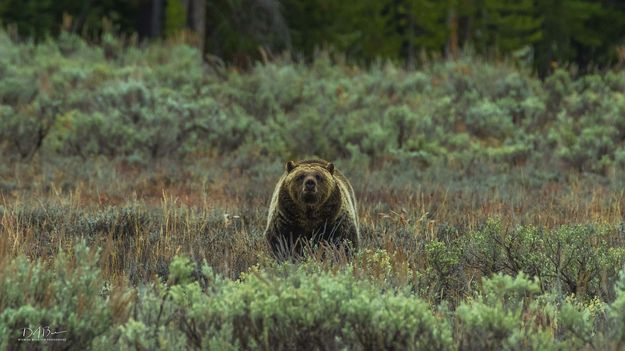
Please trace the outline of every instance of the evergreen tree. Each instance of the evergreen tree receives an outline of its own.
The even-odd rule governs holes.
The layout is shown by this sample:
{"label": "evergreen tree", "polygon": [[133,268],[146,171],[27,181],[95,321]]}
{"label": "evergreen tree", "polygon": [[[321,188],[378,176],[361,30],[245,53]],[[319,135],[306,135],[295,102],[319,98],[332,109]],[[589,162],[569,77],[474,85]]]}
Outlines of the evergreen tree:
{"label": "evergreen tree", "polygon": [[80,34],[96,35],[102,31],[102,18],[108,18],[114,25],[116,30],[126,33],[136,32],[136,21],[141,0],[111,0],[89,1],[61,0],[0,0],[0,21],[4,25],[15,25],[21,37],[39,40],[49,35],[54,36],[60,33],[64,14],[70,16],[72,20],[71,27],[67,29]]}
{"label": "evergreen tree", "polygon": [[390,0],[382,13],[387,16],[388,23],[394,30],[401,43],[401,57],[404,58],[409,66],[414,65],[417,55],[421,50],[441,52],[445,46],[448,37],[447,18],[449,3],[446,1],[424,0]]}
{"label": "evergreen tree", "polygon": [[618,59],[625,63],[625,2],[621,0],[370,0],[348,1],[323,0],[160,0],[0,0],[0,23],[15,26],[20,37],[38,40],[59,34],[62,28],[95,39],[103,30],[103,18],[108,18],[117,32],[128,33],[138,32],[143,37],[157,37],[172,34],[183,28],[190,28],[203,38],[205,50],[227,60],[246,65],[260,57],[259,47],[272,51],[290,50],[295,54],[310,58],[317,47],[332,47],[355,61],[369,62],[379,57],[403,60],[412,66],[421,52],[445,53],[449,57],[456,57],[463,46],[470,45],[480,54],[505,56],[526,51],[541,76],[548,75],[555,67],[572,62],[583,70],[598,66],[606,67]]}
{"label": "evergreen tree", "polygon": [[206,31],[207,51],[215,55],[219,56],[240,66],[249,66],[254,58],[260,58],[259,48],[271,51],[277,51],[288,48],[290,44],[289,32],[281,11],[280,3],[276,0],[214,0],[207,3],[206,13],[207,33]]}
{"label": "evergreen tree", "polygon": [[590,29],[588,25],[591,20],[599,16],[605,15],[599,3],[582,0],[543,0],[537,3],[537,7],[544,19],[542,28],[543,38],[537,43],[535,53],[537,70],[542,77],[548,74],[559,64],[573,60],[578,56],[578,49],[591,49],[601,46],[601,34]]}
{"label": "evergreen tree", "polygon": [[172,36],[180,31],[185,28],[186,24],[186,17],[185,8],[183,4],[180,0],[167,0],[165,8],[165,22],[164,31],[166,36]]}
{"label": "evergreen tree", "polygon": [[474,43],[478,51],[485,54],[492,50],[499,54],[508,54],[524,47],[532,45],[540,40],[542,36],[541,26],[544,19],[537,12],[533,0],[476,0],[474,14],[475,18],[474,39]]}
{"label": "evergreen tree", "polygon": [[340,52],[346,53],[350,58],[369,60],[379,57],[397,57],[399,45],[397,38],[387,28],[386,18],[382,16],[383,5],[380,1],[372,0],[363,0],[356,2],[346,2],[330,0],[283,0],[285,17],[288,23],[294,48],[307,57],[311,57],[315,49],[326,46],[333,48]]}

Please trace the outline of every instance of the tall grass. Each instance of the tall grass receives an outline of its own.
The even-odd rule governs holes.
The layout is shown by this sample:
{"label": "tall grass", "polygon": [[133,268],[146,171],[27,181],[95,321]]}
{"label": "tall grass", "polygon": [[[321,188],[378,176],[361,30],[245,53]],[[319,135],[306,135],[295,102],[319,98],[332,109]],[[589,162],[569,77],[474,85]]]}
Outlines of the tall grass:
{"label": "tall grass", "polygon": [[[388,63],[360,69],[323,57],[308,65],[290,61],[269,62],[244,73],[205,67],[190,47],[172,44],[126,47],[113,37],[106,48],[95,47],[69,35],[41,45],[15,44],[0,33],[0,83],[0,348],[143,349],[494,349],[621,349],[624,344],[625,195],[619,173],[623,169],[625,140],[622,134],[624,75],[613,72],[579,77],[561,70],[544,82],[514,68],[464,58],[456,62],[433,62],[420,71],[407,71]],[[287,159],[309,156],[330,157],[355,186],[362,237],[361,248],[351,260],[330,247],[312,248],[304,260],[278,263],[271,255],[263,234],[270,195]],[[62,344],[25,344],[17,339],[21,329],[45,325],[70,332]]]}

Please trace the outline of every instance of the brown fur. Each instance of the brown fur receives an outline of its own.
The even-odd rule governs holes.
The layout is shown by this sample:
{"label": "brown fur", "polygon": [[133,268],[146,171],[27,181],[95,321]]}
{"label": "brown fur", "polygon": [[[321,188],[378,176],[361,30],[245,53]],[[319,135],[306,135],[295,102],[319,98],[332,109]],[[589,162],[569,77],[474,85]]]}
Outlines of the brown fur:
{"label": "brown fur", "polygon": [[[271,200],[265,234],[274,254],[280,257],[301,253],[303,247],[309,244],[313,245],[322,241],[343,247],[356,249],[360,238],[355,196],[351,185],[344,175],[334,168],[333,164],[323,160],[306,160],[297,162],[288,162],[284,173],[278,181]],[[312,189],[307,189],[307,182]]]}

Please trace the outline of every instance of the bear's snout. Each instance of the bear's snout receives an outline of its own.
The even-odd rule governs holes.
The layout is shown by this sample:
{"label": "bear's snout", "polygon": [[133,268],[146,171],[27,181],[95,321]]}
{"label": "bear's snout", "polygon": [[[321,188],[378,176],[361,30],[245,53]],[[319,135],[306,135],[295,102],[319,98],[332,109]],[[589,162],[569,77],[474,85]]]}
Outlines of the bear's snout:
{"label": "bear's snout", "polygon": [[307,191],[314,191],[316,187],[316,182],[313,178],[309,178],[305,180],[304,185],[304,190]]}

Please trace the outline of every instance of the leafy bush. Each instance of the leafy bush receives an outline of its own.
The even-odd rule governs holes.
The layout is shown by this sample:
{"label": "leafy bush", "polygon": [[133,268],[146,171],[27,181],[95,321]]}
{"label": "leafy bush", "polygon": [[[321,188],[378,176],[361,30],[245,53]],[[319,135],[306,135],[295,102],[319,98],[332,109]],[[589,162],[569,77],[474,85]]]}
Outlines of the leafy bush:
{"label": "leafy bush", "polygon": [[624,166],[622,150],[625,146],[625,103],[622,72],[574,77],[566,71],[558,70],[544,82],[511,67],[487,64],[465,57],[453,62],[435,62],[424,65],[419,71],[407,71],[386,62],[363,68],[337,63],[325,52],[308,65],[292,62],[287,59],[257,65],[245,73],[205,67],[197,50],[184,45],[155,44],[144,47],[123,44],[106,32],[100,46],[91,46],[72,34],[63,33],[59,39],[38,44],[14,44],[1,33],[0,49],[4,53],[0,73],[0,149],[20,158],[28,158],[38,153],[87,157],[103,155],[147,162],[154,159],[188,157],[199,154],[223,154],[244,153],[246,157],[301,157],[316,155],[331,159],[351,158],[376,165],[407,162],[424,166],[452,164],[466,170],[476,164],[492,162],[514,166],[528,162],[551,168],[557,159],[563,167],[607,174]]}
{"label": "leafy bush", "polygon": [[[120,293],[111,294],[104,289],[97,265],[98,255],[92,250],[87,249],[85,245],[77,245],[72,255],[60,254],[55,258],[52,268],[41,261],[30,262],[22,256],[4,264],[0,268],[0,324],[1,346],[6,349],[13,345],[20,344],[19,338],[58,338],[67,340],[58,342],[66,345],[71,342],[72,347],[90,349],[94,342],[103,336],[116,321],[127,318],[131,295]],[[47,331],[36,329],[48,327],[54,332],[67,332],[56,335],[49,335]],[[24,327],[29,329],[24,335]]]}
{"label": "leafy bush", "polygon": [[617,290],[616,298],[612,304],[608,308],[608,312],[611,324],[611,332],[610,332],[612,339],[617,346],[616,348],[619,348],[625,345],[625,267],[620,271],[618,280],[616,283],[616,292]]}
{"label": "leafy bush", "polygon": [[530,226],[507,230],[503,229],[498,221],[490,221],[481,229],[465,237],[467,264],[477,268],[484,274],[489,275],[495,273],[517,274],[523,272],[538,278],[542,288],[546,290],[555,289],[565,294],[575,294],[581,297],[603,296],[611,298],[615,292],[608,290],[605,275],[616,276],[618,268],[624,263],[622,247],[610,247],[606,243],[610,234],[610,229],[588,225],[584,226],[565,226],[552,230],[542,230]]}
{"label": "leafy bush", "polygon": [[[625,136],[622,131],[625,126],[625,118],[623,113],[625,109],[625,99],[621,90],[612,90],[615,86],[605,81],[608,79],[597,75],[588,75],[574,82],[565,83],[568,88],[560,88],[569,93],[558,98],[561,102],[557,115],[557,122],[549,132],[549,139],[556,144],[556,155],[567,164],[580,170],[599,172],[606,172],[607,168],[613,166],[618,150],[622,147]],[[610,79],[615,79],[614,74]]]}
{"label": "leafy bush", "polygon": [[[0,333],[3,337],[1,346],[8,348],[18,345],[23,328],[49,327],[53,331],[67,331],[66,335],[52,336],[68,339],[55,345],[107,350],[113,344],[122,349],[170,349],[174,348],[229,349],[369,349],[450,350],[517,349],[550,350],[617,347],[623,343],[623,269],[615,288],[616,294],[613,302],[607,303],[598,297],[585,299],[573,294],[564,294],[556,287],[546,289],[538,276],[532,279],[522,272],[512,275],[499,273],[484,279],[454,306],[446,296],[433,307],[420,298],[405,273],[413,268],[398,262],[396,257],[382,250],[360,252],[351,264],[340,266],[324,265],[312,258],[299,264],[270,262],[252,267],[235,281],[216,273],[206,262],[201,264],[186,257],[174,257],[162,278],[130,288],[104,281],[98,267],[99,254],[78,243],[69,254],[59,253],[51,262],[31,261],[22,256],[6,261],[0,268]],[[440,242],[434,242],[426,248],[434,270],[445,273],[440,263],[454,268],[460,261],[460,255],[443,257]],[[428,272],[412,272],[415,276],[426,277]]]}
{"label": "leafy bush", "polygon": [[601,303],[581,304],[571,298],[558,302],[557,296],[546,294],[540,295],[540,287],[538,281],[529,279],[522,273],[514,277],[499,274],[483,280],[481,290],[474,299],[462,303],[456,311],[460,327],[458,338],[460,350],[545,350],[582,349],[589,346],[594,347],[596,332],[596,321],[599,317],[603,308]]}
{"label": "leafy bush", "polygon": [[[355,280],[348,271],[335,274],[309,271],[304,267],[285,266],[275,272],[251,271],[238,282],[226,281],[213,274],[209,266],[202,267],[202,281],[191,279],[193,266],[189,260],[179,259],[172,262],[169,288],[161,284],[157,289],[163,298],[159,301],[148,296],[142,297],[137,321],[132,320],[122,328],[122,341],[128,345],[140,344],[148,348],[159,348],[175,344],[181,337],[187,340],[189,346],[207,349],[321,349],[336,348],[369,349],[373,348],[433,350],[450,349],[452,345],[450,329],[446,322],[432,315],[427,304],[404,293],[384,292],[365,281]],[[135,333],[134,330],[142,330],[146,333]]]}

